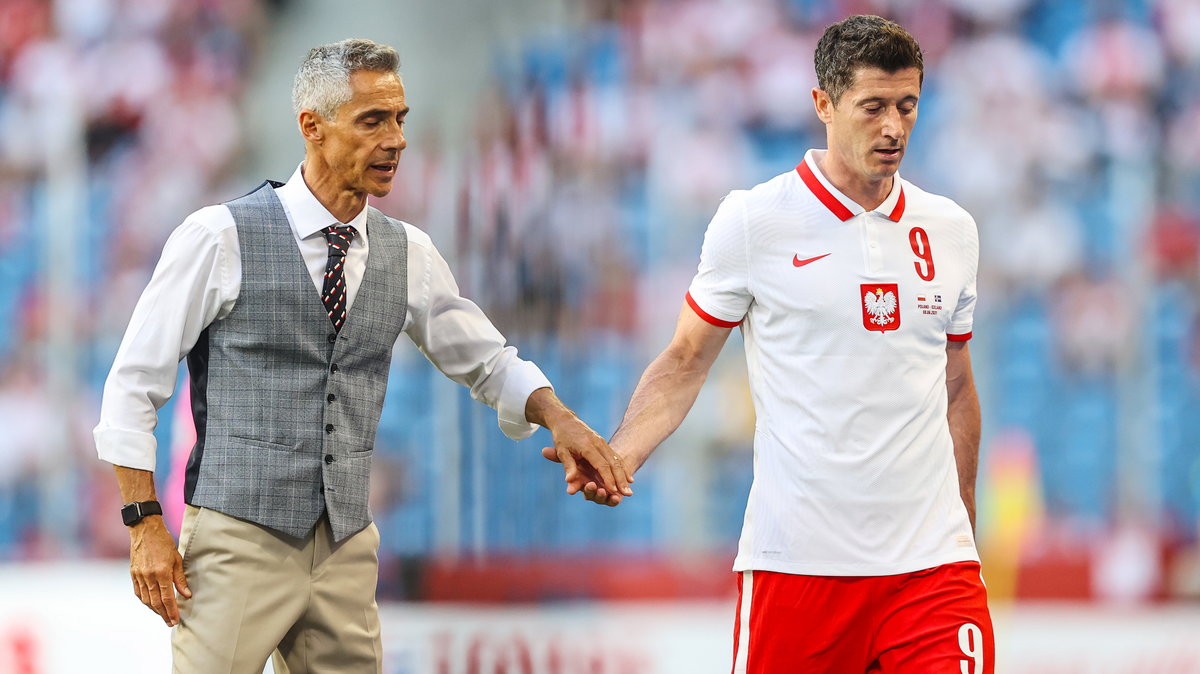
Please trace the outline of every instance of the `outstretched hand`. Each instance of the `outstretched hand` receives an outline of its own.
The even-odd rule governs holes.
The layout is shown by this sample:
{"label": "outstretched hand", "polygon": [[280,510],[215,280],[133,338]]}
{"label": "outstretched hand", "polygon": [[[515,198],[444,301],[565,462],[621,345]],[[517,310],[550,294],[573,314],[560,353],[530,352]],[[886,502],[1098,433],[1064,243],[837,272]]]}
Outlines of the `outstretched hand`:
{"label": "outstretched hand", "polygon": [[[572,457],[568,451],[563,457],[564,449],[556,447],[544,447],[541,453],[546,459],[564,464],[565,479],[567,483],[567,494],[582,493],[585,499],[601,505],[613,507],[620,504],[624,496],[632,495],[632,490],[628,488],[620,493],[602,486],[606,484],[602,472],[587,459]],[[626,475],[628,484],[634,482],[633,476],[629,474],[622,458],[610,449],[609,465],[619,466],[621,472]]]}
{"label": "outstretched hand", "polygon": [[[609,447],[608,443],[561,402],[549,387],[534,390],[527,401],[526,418],[551,430],[554,446],[542,449],[544,458],[563,464],[568,495],[583,492],[588,499],[599,503],[597,494],[604,493],[602,501],[607,505],[614,506],[619,504],[623,497],[632,496],[633,492],[629,485],[632,481],[621,457]],[[592,490],[589,497],[589,486]]]}
{"label": "outstretched hand", "polygon": [[629,485],[634,480],[629,475],[622,458],[613,451],[605,441],[582,421],[575,419],[573,424],[567,424],[560,434],[559,429],[552,429],[555,446],[543,448],[542,453],[545,458],[563,464],[568,495],[582,492],[588,500],[610,506],[618,506],[623,497],[630,496],[634,493]]}

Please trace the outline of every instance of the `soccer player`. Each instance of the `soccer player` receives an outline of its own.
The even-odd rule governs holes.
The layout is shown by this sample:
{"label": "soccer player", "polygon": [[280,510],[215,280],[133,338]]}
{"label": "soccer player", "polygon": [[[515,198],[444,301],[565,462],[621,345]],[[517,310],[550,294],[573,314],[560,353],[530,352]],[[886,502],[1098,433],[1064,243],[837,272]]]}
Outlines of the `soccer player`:
{"label": "soccer player", "polygon": [[[810,150],[795,169],[746,191],[734,191],[723,200],[706,233],[699,265],[671,342],[643,374],[611,446],[635,471],[683,420],[732,327],[742,327],[757,421],[754,444],[754,476],[734,570],[740,575],[733,672],[772,673],[991,674],[995,643],[973,534],[980,414],[967,347],[976,299],[978,241],[975,222],[960,206],[901,179],[897,172],[916,122],[923,77],[920,45],[901,26],[876,16],[854,16],[827,28],[815,51],[818,87],[812,91],[816,114],[826,126],[827,150]],[[615,505],[622,500],[594,482],[570,485],[597,503]]]}

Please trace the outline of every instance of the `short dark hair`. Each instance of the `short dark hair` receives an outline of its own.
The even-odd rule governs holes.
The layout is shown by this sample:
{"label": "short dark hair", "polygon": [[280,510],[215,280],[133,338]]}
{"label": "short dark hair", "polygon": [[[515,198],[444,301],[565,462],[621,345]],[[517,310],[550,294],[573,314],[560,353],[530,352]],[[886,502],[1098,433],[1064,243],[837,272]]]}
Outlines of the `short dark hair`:
{"label": "short dark hair", "polygon": [[910,67],[918,69],[923,83],[923,54],[917,41],[903,28],[894,22],[875,15],[854,15],[827,28],[817,45],[814,60],[819,87],[825,91],[836,106],[842,96],[853,84],[857,69],[865,67],[875,67],[891,73]]}

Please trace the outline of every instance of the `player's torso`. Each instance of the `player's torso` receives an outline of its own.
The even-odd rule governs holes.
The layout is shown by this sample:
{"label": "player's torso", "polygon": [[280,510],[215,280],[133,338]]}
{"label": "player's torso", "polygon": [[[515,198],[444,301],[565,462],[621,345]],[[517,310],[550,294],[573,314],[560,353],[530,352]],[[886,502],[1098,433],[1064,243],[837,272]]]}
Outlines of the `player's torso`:
{"label": "player's torso", "polygon": [[838,575],[896,573],[973,555],[958,494],[946,416],[945,371],[947,336],[959,300],[972,280],[974,262],[965,238],[974,236],[973,225],[953,203],[902,182],[877,211],[832,209],[795,174],[782,176],[743,195],[752,302],[743,323],[752,390],[758,415],[755,442],[755,477],[738,564],[744,568]]}
{"label": "player's torso", "polygon": [[960,223],[909,200],[897,222],[877,211],[866,211],[843,221],[799,195],[781,203],[778,209],[748,219],[754,301],[747,319],[759,338],[781,346],[781,352],[791,355],[827,356],[875,354],[892,358],[939,358],[945,348],[948,323],[969,276],[968,261],[962,253]]}

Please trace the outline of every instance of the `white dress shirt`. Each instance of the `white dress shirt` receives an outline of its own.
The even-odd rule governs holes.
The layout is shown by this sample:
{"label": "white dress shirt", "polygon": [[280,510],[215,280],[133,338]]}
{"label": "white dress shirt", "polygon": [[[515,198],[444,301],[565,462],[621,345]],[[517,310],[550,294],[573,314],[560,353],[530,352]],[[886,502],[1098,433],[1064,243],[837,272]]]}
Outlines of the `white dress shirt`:
{"label": "white dress shirt", "polygon": [[[157,411],[175,391],[178,365],[210,324],[229,315],[238,300],[241,282],[241,257],[235,221],[227,207],[216,204],[192,213],[170,236],[149,283],[137,303],[104,388],[100,419],[94,433],[99,458],[116,465],[153,471],[155,467]],[[516,441],[530,436],[538,427],[525,419],[525,403],[533,391],[551,384],[535,365],[521,359],[475,303],[461,296],[452,273],[426,233],[403,222],[408,241],[408,303],[404,331],[425,356],[448,377],[470,388],[472,397],[498,410],[499,424],[505,434]],[[369,247],[365,207],[347,223],[340,223],[307,188],[299,166],[288,182],[276,190],[319,297],[329,251],[322,229],[331,225],[351,225],[357,230],[344,262],[348,310],[351,311],[365,271]]]}

